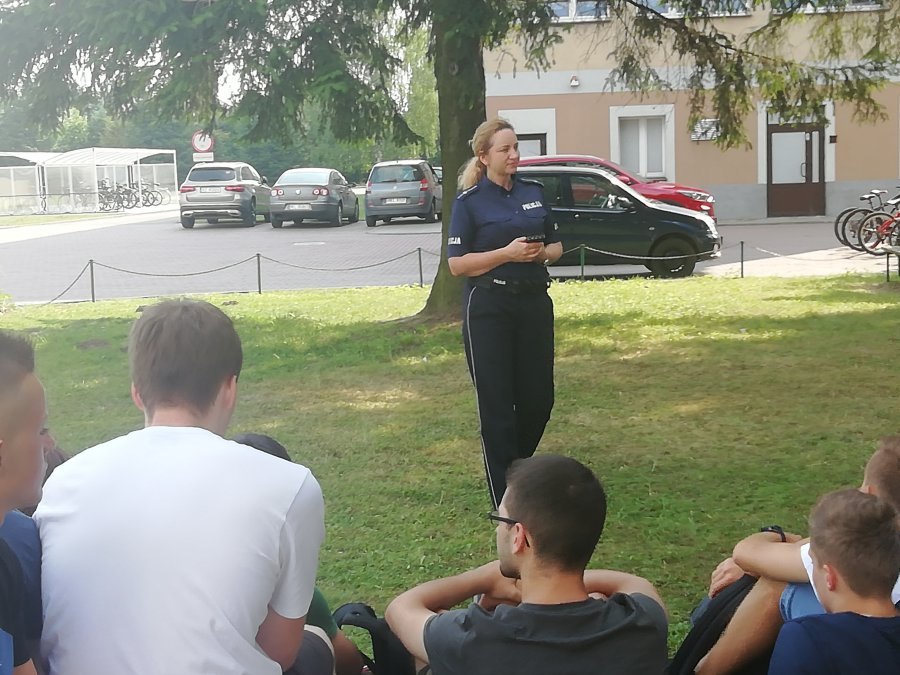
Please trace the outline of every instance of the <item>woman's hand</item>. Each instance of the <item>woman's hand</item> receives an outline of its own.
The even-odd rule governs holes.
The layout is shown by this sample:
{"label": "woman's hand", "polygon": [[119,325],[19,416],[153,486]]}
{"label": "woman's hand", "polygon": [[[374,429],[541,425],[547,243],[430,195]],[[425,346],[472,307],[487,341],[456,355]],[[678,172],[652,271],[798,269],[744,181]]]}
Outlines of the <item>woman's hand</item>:
{"label": "woman's hand", "polygon": [[504,249],[509,258],[510,262],[534,262],[536,259],[542,261],[546,257],[543,252],[544,246],[543,242],[527,242],[525,236],[514,239]]}

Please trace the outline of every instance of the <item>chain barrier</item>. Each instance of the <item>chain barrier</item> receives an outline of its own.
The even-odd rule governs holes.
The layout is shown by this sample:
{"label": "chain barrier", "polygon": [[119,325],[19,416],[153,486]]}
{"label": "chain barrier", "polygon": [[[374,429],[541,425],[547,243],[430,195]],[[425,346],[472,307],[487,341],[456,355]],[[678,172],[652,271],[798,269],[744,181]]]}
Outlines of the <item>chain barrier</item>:
{"label": "chain barrier", "polygon": [[361,270],[374,268],[397,261],[416,253],[422,249],[417,249],[387,260],[362,266],[343,268],[319,268],[302,266],[277,260],[261,254],[262,259],[285,266],[306,271],[331,272],[340,272]]}
{"label": "chain barrier", "polygon": [[82,269],[72,282],[60,293],[56,296],[43,304],[48,305],[53,303],[59,299],[69,291],[82,277],[85,273],[91,266],[92,262],[90,260]]}
{"label": "chain barrier", "polygon": [[[121,273],[144,277],[169,278],[181,278],[202,276],[231,269],[255,260],[257,271],[257,291],[262,294],[262,276],[261,261],[265,260],[275,264],[299,270],[315,272],[349,272],[377,268],[403,259],[413,255],[418,256],[418,266],[419,286],[424,287],[424,267],[421,255],[426,254],[440,259],[440,254],[420,247],[389,259],[369,264],[351,267],[335,268],[309,267],[280,260],[258,253],[236,262],[210,269],[195,272],[175,273],[150,273],[127,269],[92,260],[88,261],[75,278],[63,291],[44,304],[50,304],[58,300],[71,290],[80,279],[89,271],[91,280],[91,301],[95,301],[94,267],[98,267]],[[584,252],[588,251],[615,258],[644,261],[657,260],[679,260],[695,258],[700,254],[669,256],[640,256],[617,253],[582,245],[563,251],[567,254],[577,252],[582,253],[582,279],[584,275]],[[835,259],[801,258],[793,257],[801,254],[782,254],[755,246],[748,246],[756,251],[774,257],[796,260],[800,262],[833,262]],[[721,248],[721,251],[740,247],[741,278],[743,274],[745,241]],[[898,266],[900,266],[900,255],[898,255]],[[857,258],[868,254],[858,254]]]}
{"label": "chain barrier", "polygon": [[181,277],[191,277],[204,275],[221,271],[236,267],[256,259],[256,254],[243,260],[216,268],[197,272],[181,273],[148,273],[120,268],[95,261],[91,261],[89,265],[93,264],[93,266],[100,267],[123,273],[137,276],[150,277],[170,278]]}

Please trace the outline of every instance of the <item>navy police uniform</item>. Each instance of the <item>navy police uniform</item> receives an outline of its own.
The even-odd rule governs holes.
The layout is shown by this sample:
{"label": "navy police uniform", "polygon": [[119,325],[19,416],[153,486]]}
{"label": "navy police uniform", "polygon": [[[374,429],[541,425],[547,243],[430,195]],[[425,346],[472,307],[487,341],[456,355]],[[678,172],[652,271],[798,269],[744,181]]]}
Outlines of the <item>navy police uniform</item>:
{"label": "navy police uniform", "polygon": [[[463,336],[468,366],[475,387],[484,459],[490,493],[496,508],[506,489],[505,472],[515,459],[530,457],[537,447],[550,416],[554,400],[553,370],[554,350],[553,305],[548,293],[549,275],[543,264],[510,262],[498,266],[483,276],[467,278],[463,305]],[[448,257],[459,257],[471,252],[484,252],[503,248],[516,238],[529,235],[544,235],[545,245],[559,241],[555,223],[543,201],[542,187],[539,183],[514,177],[510,191],[484,177],[474,186],[458,195],[453,211],[448,243]]]}

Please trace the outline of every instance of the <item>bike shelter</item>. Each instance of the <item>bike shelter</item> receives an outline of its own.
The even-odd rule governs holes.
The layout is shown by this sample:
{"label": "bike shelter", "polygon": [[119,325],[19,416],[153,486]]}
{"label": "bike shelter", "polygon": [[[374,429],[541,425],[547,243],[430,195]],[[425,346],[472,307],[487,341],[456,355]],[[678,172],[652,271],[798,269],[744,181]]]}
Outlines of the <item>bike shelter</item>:
{"label": "bike shelter", "polygon": [[100,148],[95,147],[75,150],[63,153],[31,152],[0,152],[0,214],[85,213],[101,211],[102,191],[119,186],[126,186],[137,191],[140,198],[145,189],[156,190],[168,197],[167,203],[177,196],[177,168],[175,151],[170,149],[138,148]]}

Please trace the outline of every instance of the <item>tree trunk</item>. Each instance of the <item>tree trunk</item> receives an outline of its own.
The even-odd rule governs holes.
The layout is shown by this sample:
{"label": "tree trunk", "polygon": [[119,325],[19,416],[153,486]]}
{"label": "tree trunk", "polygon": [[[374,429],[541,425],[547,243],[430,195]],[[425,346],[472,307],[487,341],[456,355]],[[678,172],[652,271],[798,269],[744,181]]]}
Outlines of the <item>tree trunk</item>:
{"label": "tree trunk", "polygon": [[464,14],[465,3],[454,0],[434,0],[432,31],[434,40],[434,62],[438,100],[441,153],[443,172],[443,195],[441,257],[439,267],[429,296],[421,315],[430,319],[458,318],[460,311],[462,287],[462,279],[452,276],[447,263],[447,243],[449,226],[457,190],[456,181],[460,168],[472,155],[469,142],[477,126],[485,120],[485,81],[481,35],[463,34],[463,28],[471,23]]}

